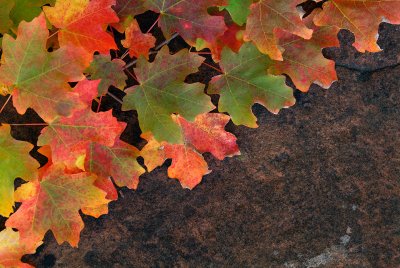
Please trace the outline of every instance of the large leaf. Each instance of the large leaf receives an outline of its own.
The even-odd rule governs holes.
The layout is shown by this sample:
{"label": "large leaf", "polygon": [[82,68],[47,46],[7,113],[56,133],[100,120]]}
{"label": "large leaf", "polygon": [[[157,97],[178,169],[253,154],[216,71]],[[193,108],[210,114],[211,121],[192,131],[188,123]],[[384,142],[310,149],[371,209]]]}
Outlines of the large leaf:
{"label": "large leaf", "polygon": [[17,178],[21,178],[25,180],[32,180],[37,178],[37,170],[39,165],[34,158],[30,157],[29,153],[34,146],[26,142],[15,140],[10,134],[10,125],[4,125],[0,127],[0,202],[0,215],[7,217],[13,212],[14,200],[14,180]]}
{"label": "large leaf", "polygon": [[158,53],[154,62],[149,64],[144,57],[139,57],[135,71],[139,84],[126,90],[127,95],[124,97],[123,110],[130,110],[134,109],[138,112],[140,127],[143,132],[152,132],[157,140],[162,141],[167,141],[173,143],[182,142],[182,137],[179,126],[172,120],[171,115],[176,112],[189,120],[194,120],[195,116],[201,113],[211,111],[214,107],[211,102],[210,97],[203,93],[204,86],[198,83],[192,84],[183,83],[186,76],[197,71],[199,66],[203,60],[203,58],[192,53],[188,53],[187,50],[182,50],[174,55],[170,55],[166,46]]}
{"label": "large leaf", "polygon": [[81,57],[81,49],[68,46],[63,47],[53,53],[48,53],[46,49],[46,43],[48,36],[48,32],[43,14],[29,23],[23,22],[22,21],[18,29],[17,39],[14,40],[12,37],[6,34],[3,38],[3,47],[2,64],[0,67],[0,84],[7,85],[13,96],[13,103],[18,112],[22,114],[30,107],[34,109],[44,120],[48,122],[53,120],[56,116],[61,115],[67,116],[71,114],[73,110],[82,107],[77,94],[71,92],[71,87],[67,82],[77,81],[83,78],[82,72],[89,62]]}
{"label": "large leaf", "polygon": [[107,146],[113,146],[116,139],[122,132],[127,123],[119,122],[112,115],[112,111],[97,113],[92,112],[89,108],[76,112],[70,117],[62,117],[49,124],[49,126],[43,129],[38,141],[38,146],[50,145],[52,152],[53,163],[64,163],[67,167],[72,168],[76,167],[78,162],[86,153],[86,148],[90,142],[95,142]]}
{"label": "large leaf", "polygon": [[105,25],[118,22],[119,20],[111,6],[115,4],[115,0],[94,0],[90,1],[86,0],[57,0],[55,7],[45,7],[43,8],[49,21],[59,29],[59,42],[61,47],[67,44],[72,44],[85,49],[90,57],[96,51],[107,54],[110,49],[117,49],[116,45],[111,35],[105,32]]}
{"label": "large leaf", "polygon": [[217,158],[221,160],[228,157],[240,154],[236,141],[236,137],[223,129],[229,120],[229,116],[222,114],[213,113],[211,114],[202,114],[197,116],[194,122],[189,122],[180,116],[174,117],[175,121],[180,125],[182,134],[184,138],[183,144],[172,144],[165,142],[157,142],[150,133],[141,134],[148,142],[141,152],[145,162],[146,167],[150,171],[157,167],[162,165],[168,158],[172,159],[172,163],[168,170],[168,177],[178,179],[184,188],[193,189],[196,185],[200,183],[203,176],[209,173],[208,166],[201,153],[209,152]]}
{"label": "large leaf", "polygon": [[69,242],[73,246],[77,246],[79,239],[80,232],[83,228],[84,224],[79,213],[80,209],[96,207],[110,202],[105,198],[106,193],[93,185],[96,179],[96,176],[84,172],[76,174],[71,174],[65,173],[65,169],[63,165],[53,165],[44,172],[43,176],[40,180],[24,184],[17,190],[19,197],[19,202],[22,202],[21,207],[6,221],[6,226],[18,229],[20,236],[20,243],[29,247],[34,245],[42,240],[47,231],[51,230],[59,244],[65,241]]}
{"label": "large leaf", "polygon": [[356,39],[354,45],[359,51],[363,52],[368,51],[373,52],[380,51],[380,49],[376,42],[378,34],[378,27],[380,23],[384,21],[395,24],[400,24],[400,1],[396,0],[387,0],[383,1],[379,0],[365,0],[361,1],[347,0],[331,0],[324,3],[323,8],[320,13],[315,16],[314,21],[316,25],[321,26],[338,26],[336,27],[347,29],[354,33]]}
{"label": "large leaf", "polygon": [[234,53],[230,49],[225,48],[222,53],[222,58],[220,63],[223,73],[215,77],[211,80],[208,92],[212,94],[221,94],[218,109],[222,112],[228,112],[231,116],[234,123],[238,125],[245,125],[249,127],[257,127],[256,118],[252,112],[252,107],[254,103],[259,103],[273,113],[277,113],[281,108],[288,107],[296,103],[291,88],[285,85],[285,77],[279,76],[267,75],[266,72],[272,61],[265,55],[260,53],[254,45],[248,43],[243,45],[238,54]]}
{"label": "large leaf", "polygon": [[305,1],[302,0],[282,0],[278,1],[274,0],[259,0],[261,1],[251,4],[251,13],[248,18],[247,23],[245,37],[246,40],[253,41],[257,47],[262,53],[267,54],[273,59],[278,60],[282,60],[282,52],[278,45],[277,38],[275,34],[275,29],[281,29],[297,35],[308,40],[312,35],[312,30],[306,27],[297,8],[297,5]]}

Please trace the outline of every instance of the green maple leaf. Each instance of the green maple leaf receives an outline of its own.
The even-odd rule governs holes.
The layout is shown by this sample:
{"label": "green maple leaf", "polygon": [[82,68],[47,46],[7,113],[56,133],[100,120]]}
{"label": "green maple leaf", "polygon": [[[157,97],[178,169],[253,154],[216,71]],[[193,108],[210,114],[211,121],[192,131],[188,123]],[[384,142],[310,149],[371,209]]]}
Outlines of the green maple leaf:
{"label": "green maple leaf", "polygon": [[234,123],[238,125],[244,125],[250,127],[257,127],[256,119],[251,109],[254,103],[259,103],[275,114],[282,108],[293,105],[295,102],[293,95],[292,89],[286,85],[284,76],[267,75],[267,67],[271,64],[271,60],[265,55],[260,53],[254,45],[248,43],[243,45],[238,54],[225,47],[223,51],[220,64],[223,74],[213,78],[208,89],[208,93],[221,95],[219,102],[219,112],[228,112],[231,116]]}
{"label": "green maple leaf", "polygon": [[220,10],[225,9],[229,12],[231,16],[233,21],[237,24],[241,26],[246,23],[248,17],[250,13],[250,11],[249,7],[252,2],[252,0],[229,0],[229,5],[224,7],[219,8],[222,9]]}
{"label": "green maple leaf", "polygon": [[36,179],[39,165],[34,158],[30,157],[29,152],[34,146],[26,142],[15,140],[10,134],[10,126],[6,125],[0,126],[0,206],[0,215],[7,217],[13,212],[14,200],[14,180],[17,178],[22,178],[25,180],[29,180]]}
{"label": "green maple leaf", "polygon": [[143,56],[139,58],[135,72],[140,84],[127,89],[122,108],[124,110],[130,110],[134,109],[138,112],[140,127],[143,132],[152,132],[157,140],[162,141],[167,141],[171,143],[178,143],[182,142],[182,136],[179,125],[173,121],[171,115],[175,113],[179,114],[192,122],[197,114],[211,111],[214,107],[209,98],[203,91],[204,86],[199,83],[190,84],[184,83],[186,76],[197,71],[199,66],[202,62],[203,58],[186,50],[182,50],[174,55],[169,55],[168,48],[164,48],[158,54],[154,62],[149,64]]}

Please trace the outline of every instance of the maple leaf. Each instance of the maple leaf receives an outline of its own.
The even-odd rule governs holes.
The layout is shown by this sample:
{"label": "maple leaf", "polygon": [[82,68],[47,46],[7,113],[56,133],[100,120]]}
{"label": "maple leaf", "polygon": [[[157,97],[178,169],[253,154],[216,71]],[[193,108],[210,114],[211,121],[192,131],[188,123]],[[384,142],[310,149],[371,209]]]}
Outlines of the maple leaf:
{"label": "maple leaf", "polygon": [[75,168],[81,156],[82,158],[85,154],[87,145],[91,142],[95,142],[103,145],[112,147],[116,138],[121,134],[127,123],[119,122],[112,115],[112,111],[94,113],[88,108],[76,112],[70,117],[62,117],[50,123],[47,127],[43,129],[39,137],[38,142],[38,146],[50,145],[52,153],[52,158],[54,163],[63,163],[69,168]]}
{"label": "maple leaf", "polygon": [[93,185],[96,180],[96,176],[85,172],[74,174],[67,174],[63,165],[53,165],[44,172],[43,177],[36,181],[24,184],[18,189],[20,192],[18,201],[22,202],[21,206],[6,222],[7,227],[19,229],[20,237],[20,243],[29,247],[41,241],[48,230],[52,231],[58,243],[68,242],[73,246],[77,246],[80,233],[83,228],[84,224],[79,214],[79,209],[86,208],[97,207],[104,204],[108,204],[110,200],[105,199],[106,193]]}
{"label": "maple leaf", "polygon": [[42,243],[41,241],[32,247],[27,249],[26,245],[19,243],[20,236],[18,232],[14,231],[10,228],[6,228],[0,232],[0,267],[28,268],[32,268],[32,266],[28,264],[21,262],[22,256],[26,254],[31,254],[35,253],[37,247],[39,247]]}
{"label": "maple leaf", "polygon": [[118,49],[111,35],[108,34],[104,29],[104,25],[120,21],[111,6],[115,4],[115,0],[94,0],[90,1],[86,0],[57,0],[54,7],[43,7],[44,12],[49,20],[55,27],[59,28],[59,42],[61,47],[70,44],[84,48],[90,58],[95,51],[106,54],[108,54],[110,49]]}
{"label": "maple leaf", "polygon": [[119,187],[125,186],[131,189],[136,189],[139,181],[139,176],[145,172],[145,171],[139,164],[136,159],[139,157],[139,151],[134,147],[118,139],[112,147],[105,146],[97,143],[90,143],[87,148],[85,163],[85,170],[95,174],[100,177],[106,177],[111,176]]}
{"label": "maple leaf", "polygon": [[7,217],[13,212],[14,200],[14,180],[17,178],[21,178],[25,180],[33,180],[37,178],[39,165],[34,158],[28,155],[34,146],[26,142],[15,140],[10,134],[10,125],[2,125],[0,128],[0,157],[1,161],[0,168],[0,215]]}
{"label": "maple leaf", "polygon": [[192,53],[188,53],[187,50],[182,50],[174,55],[170,55],[166,46],[158,53],[154,62],[150,63],[143,57],[139,57],[135,73],[140,84],[129,88],[125,92],[128,94],[123,98],[122,110],[130,110],[134,109],[138,111],[139,122],[142,132],[152,132],[157,140],[178,143],[182,141],[181,133],[178,125],[172,120],[171,115],[176,112],[189,120],[194,120],[195,116],[201,113],[211,111],[214,107],[209,97],[203,91],[203,87],[200,83],[188,84],[184,83],[185,77],[191,73],[196,72],[203,59],[203,58]]}
{"label": "maple leaf", "polygon": [[238,125],[244,125],[250,127],[257,127],[256,119],[251,109],[254,103],[259,103],[273,113],[277,113],[282,108],[292,106],[295,102],[293,95],[292,89],[285,84],[285,78],[281,76],[266,75],[266,70],[272,61],[265,55],[260,53],[254,45],[248,43],[242,46],[238,54],[233,52],[227,48],[223,49],[220,65],[224,74],[215,77],[211,80],[208,92],[212,94],[221,94],[218,108],[220,112],[228,112],[231,116],[234,123]]}
{"label": "maple leaf", "polygon": [[277,31],[276,34],[279,39],[279,43],[285,50],[283,54],[283,61],[274,61],[269,68],[269,73],[277,75],[282,74],[286,74],[290,76],[297,88],[303,92],[307,91],[312,83],[315,82],[322,87],[329,88],[332,83],[337,80],[335,66],[335,62],[327,59],[322,54],[322,48],[327,47],[339,46],[339,42],[337,38],[338,28],[334,26],[330,26],[318,27],[312,26],[312,18],[310,15],[306,20],[307,25],[314,30],[312,38],[307,40],[284,31]]}
{"label": "maple leaf", "polygon": [[195,2],[190,0],[154,0],[152,1],[142,1],[145,8],[160,13],[159,25],[168,39],[172,33],[177,32],[190,45],[194,46],[197,38],[201,38],[210,43],[214,42],[216,38],[224,33],[226,29],[223,16],[210,16],[207,11],[208,8],[214,6],[223,6],[227,5],[227,0],[217,0],[199,1]]}
{"label": "maple leaf", "polygon": [[165,142],[159,142],[152,137],[151,133],[145,133],[141,136],[148,141],[148,142],[142,150],[140,155],[144,158],[145,164],[149,172],[158,166],[161,166],[168,158],[172,159],[172,163],[168,170],[168,177],[178,179],[184,188],[193,189],[201,180],[203,176],[209,173],[208,166],[201,153],[209,152],[217,158],[221,160],[227,157],[240,154],[236,141],[236,137],[232,134],[225,131],[224,127],[228,122],[230,117],[223,114],[211,113],[213,114],[202,114],[197,116],[194,122],[189,122],[180,116],[175,116],[175,121],[179,122],[184,140],[184,144],[172,144]]}
{"label": "maple leaf", "polygon": [[126,85],[125,81],[129,78],[125,74],[123,68],[125,66],[125,62],[120,59],[115,59],[111,60],[111,55],[103,55],[94,55],[94,58],[90,65],[85,71],[90,74],[92,79],[102,79],[98,87],[98,94],[103,95],[107,93],[109,87],[112,85],[120,89],[124,89]]}
{"label": "maple leaf", "polygon": [[275,34],[275,29],[281,29],[297,35],[308,40],[312,35],[312,30],[306,27],[297,9],[297,5],[301,4],[304,0],[286,0],[282,1],[270,0],[260,0],[260,1],[252,4],[250,8],[251,12],[247,20],[246,31],[244,37],[245,41],[253,41],[257,47],[262,53],[267,54],[274,60],[282,60],[282,52],[278,45],[277,38]]}
{"label": "maple leaf", "polygon": [[233,21],[238,25],[241,26],[246,23],[248,17],[250,13],[250,9],[249,8],[253,0],[229,0],[229,5],[224,7],[219,8],[221,9],[225,9],[229,12],[231,16]]}
{"label": "maple leaf", "polygon": [[155,46],[156,40],[149,32],[145,34],[141,32],[140,28],[136,20],[133,20],[127,28],[125,33],[126,39],[121,41],[121,42],[124,47],[129,49],[129,56],[138,58],[142,54],[148,61],[149,57],[149,50]]}
{"label": "maple leaf", "polygon": [[[109,177],[97,177],[94,183],[96,187],[106,192],[106,199],[110,200],[117,200],[118,195],[113,183]],[[37,151],[48,158],[48,162],[44,166],[39,169],[39,177],[43,177],[46,171],[53,166],[52,156],[51,149],[49,145],[45,145]],[[101,204],[97,206],[87,207],[82,208],[82,212],[85,214],[90,215],[94,217],[98,217],[104,214],[108,214],[108,204]],[[18,196],[26,196],[31,189],[29,188],[24,189],[18,188],[16,195],[20,200],[22,198]],[[78,158],[77,165],[82,169],[77,171],[80,172],[84,169],[84,165],[82,168]],[[28,191],[28,193],[25,192]]]}
{"label": "maple leaf", "polygon": [[81,57],[81,49],[65,46],[54,52],[50,53],[46,52],[46,41],[48,36],[48,32],[44,15],[43,14],[29,23],[23,22],[19,25],[17,37],[15,40],[10,36],[6,34],[3,38],[3,47],[2,64],[0,67],[0,83],[10,88],[13,96],[13,103],[18,113],[22,114],[25,113],[28,107],[32,108],[47,122],[54,120],[55,116],[62,115],[69,116],[73,110],[82,107],[77,94],[71,92],[71,88],[67,82],[80,81],[83,77],[82,71],[90,63]]}
{"label": "maple leaf", "polygon": [[381,22],[385,21],[394,24],[400,24],[400,15],[399,11],[400,7],[400,1],[396,0],[389,0],[385,1],[371,0],[356,1],[352,0],[331,0],[323,4],[323,9],[314,18],[315,24],[319,26],[338,26],[336,27],[347,29],[354,33],[356,40],[354,45],[359,51],[363,52],[367,51],[374,52],[380,51],[380,49],[376,42],[378,34],[378,27]]}

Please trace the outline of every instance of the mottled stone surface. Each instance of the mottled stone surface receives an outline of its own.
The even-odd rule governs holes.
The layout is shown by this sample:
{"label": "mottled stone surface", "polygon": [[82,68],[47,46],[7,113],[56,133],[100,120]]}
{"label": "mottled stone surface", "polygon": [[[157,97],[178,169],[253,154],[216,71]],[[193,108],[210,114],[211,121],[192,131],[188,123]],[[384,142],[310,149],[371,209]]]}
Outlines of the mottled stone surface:
{"label": "mottled stone surface", "polygon": [[[229,125],[228,129],[237,135],[242,152],[241,156],[219,161],[205,155],[213,172],[205,177],[202,183],[192,191],[182,189],[177,181],[166,177],[166,165],[142,177],[139,189],[135,192],[121,189],[119,201],[111,203],[109,214],[97,219],[83,216],[86,225],[78,249],[65,244],[58,246],[50,232],[36,255],[26,256],[25,260],[39,267],[275,267],[399,267],[400,261],[400,69],[398,65],[400,53],[400,28],[383,23],[380,28],[381,37],[379,43],[384,51],[373,54],[360,54],[351,47],[352,35],[345,31],[340,32],[341,48],[325,49],[324,54],[336,61],[339,79],[328,91],[314,85],[308,94],[296,92],[297,104],[275,116],[258,106],[254,109],[259,119],[260,128],[254,129]],[[134,133],[125,133],[128,140],[138,141]],[[205,81],[210,78],[197,75],[198,79]],[[131,125],[138,125],[134,119]]]}

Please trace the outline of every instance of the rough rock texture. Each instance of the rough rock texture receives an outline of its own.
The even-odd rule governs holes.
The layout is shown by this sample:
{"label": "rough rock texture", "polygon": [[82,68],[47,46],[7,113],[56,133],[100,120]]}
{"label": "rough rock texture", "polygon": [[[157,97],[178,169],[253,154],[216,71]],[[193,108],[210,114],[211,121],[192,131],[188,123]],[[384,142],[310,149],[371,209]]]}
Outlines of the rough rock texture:
{"label": "rough rock texture", "polygon": [[[182,189],[177,181],[166,177],[166,165],[150,174],[143,176],[138,190],[134,192],[120,189],[120,200],[111,204],[110,213],[98,219],[84,216],[85,226],[78,249],[65,245],[58,246],[50,232],[36,255],[26,256],[25,260],[39,267],[279,267],[400,267],[400,69],[398,65],[400,53],[400,27],[381,24],[379,45],[385,50],[374,54],[360,54],[351,47],[352,34],[341,30],[341,48],[325,49],[324,54],[336,61],[339,79],[328,91],[315,86],[306,94],[297,93],[297,105],[274,116],[261,107],[255,106],[260,125],[258,129],[231,126],[227,128],[238,136],[242,155],[219,162],[207,155],[212,173],[206,176],[201,184],[192,191]],[[136,139],[132,133],[129,139]],[[202,77],[205,82],[210,77]]]}

